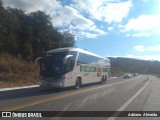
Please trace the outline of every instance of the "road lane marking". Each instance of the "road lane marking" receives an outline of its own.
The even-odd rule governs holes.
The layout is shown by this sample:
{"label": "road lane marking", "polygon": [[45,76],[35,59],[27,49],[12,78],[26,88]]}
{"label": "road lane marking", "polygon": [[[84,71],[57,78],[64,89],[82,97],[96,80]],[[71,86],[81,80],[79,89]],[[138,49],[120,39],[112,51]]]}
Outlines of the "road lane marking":
{"label": "road lane marking", "polygon": [[69,108],[72,103],[68,104],[65,108],[63,108],[62,112],[60,112],[56,117],[55,115],[54,120],[59,120],[59,117],[57,117],[63,115],[64,111],[65,111]]}
{"label": "road lane marking", "polygon": [[[143,91],[150,81],[149,79],[148,81],[139,91],[126,102],[116,111],[124,111],[131,102]],[[112,117],[108,118],[108,120],[115,120],[117,118],[115,117]],[[114,115],[113,114],[113,116],[114,116]]]}
{"label": "road lane marking", "polygon": [[97,88],[97,86],[93,88],[89,88],[84,90],[75,91],[67,94],[66,93],[58,96],[54,96],[47,98],[34,101],[22,104],[17,105],[10,107],[8,107],[4,109],[0,109],[0,111],[11,111],[27,107],[43,103],[50,101],[52,101],[63,98],[74,95],[87,92],[95,90],[109,86],[111,86],[119,84],[130,81],[134,80],[136,79],[130,79],[132,80],[128,80],[115,83],[111,84],[109,84],[102,86],[98,86]]}
{"label": "road lane marking", "polygon": [[94,100],[96,104],[97,98],[97,93],[96,91],[94,99]]}
{"label": "road lane marking", "polygon": [[77,106],[79,107],[76,107],[75,111],[76,111],[83,106],[84,106],[85,102],[88,100],[89,96],[88,96],[84,98],[82,102]]}
{"label": "road lane marking", "polygon": [[106,93],[107,92],[106,88],[104,92],[103,90],[103,93],[101,95],[102,98]]}
{"label": "road lane marking", "polygon": [[64,107],[62,111],[66,111],[72,103],[69,104],[65,107]]}

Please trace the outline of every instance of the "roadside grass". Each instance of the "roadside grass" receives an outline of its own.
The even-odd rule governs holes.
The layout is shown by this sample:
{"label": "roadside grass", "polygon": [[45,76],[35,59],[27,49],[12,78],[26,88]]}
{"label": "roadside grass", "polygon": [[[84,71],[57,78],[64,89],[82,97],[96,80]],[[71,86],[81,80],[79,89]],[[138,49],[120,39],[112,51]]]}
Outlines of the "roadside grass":
{"label": "roadside grass", "polygon": [[17,58],[7,54],[2,54],[4,55],[0,55],[0,88],[15,87],[21,86],[34,85],[38,84],[39,78],[39,66],[34,64],[33,62],[29,61],[25,61],[19,58]]}
{"label": "roadside grass", "polygon": [[155,77],[160,78],[160,74],[156,73],[157,74],[149,74],[152,76],[157,76]]}
{"label": "roadside grass", "polygon": [[119,77],[123,75],[125,73],[123,71],[118,68],[114,67],[111,66],[111,77]]}
{"label": "roadside grass", "polygon": [[155,77],[156,75],[159,79],[160,78],[160,74],[156,74]]}

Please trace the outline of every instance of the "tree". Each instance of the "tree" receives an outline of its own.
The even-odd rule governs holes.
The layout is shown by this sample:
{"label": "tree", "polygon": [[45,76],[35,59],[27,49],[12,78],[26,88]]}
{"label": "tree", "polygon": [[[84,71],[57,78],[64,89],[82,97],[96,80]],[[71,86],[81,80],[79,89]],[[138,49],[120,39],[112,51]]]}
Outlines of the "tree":
{"label": "tree", "polygon": [[32,45],[34,57],[40,56],[45,52],[50,49],[51,49],[54,41],[52,38],[53,35],[51,34],[55,34],[53,33],[58,31],[54,31],[53,27],[50,21],[51,20],[50,16],[45,14],[45,13],[41,11],[36,11],[38,12],[33,12],[29,14],[30,18],[31,18],[30,23],[30,24],[32,27]]}
{"label": "tree", "polygon": [[62,33],[63,37],[63,47],[71,47],[75,45],[75,36],[73,34],[72,35],[68,29],[67,31],[65,31]]}
{"label": "tree", "polygon": [[148,74],[159,74],[160,68],[160,62],[156,61],[139,60],[135,59],[127,58],[122,58],[118,57],[120,58],[108,58],[110,59],[112,68],[110,69],[113,71],[110,71],[114,74],[117,69],[121,70],[123,72],[137,73]]}
{"label": "tree", "polygon": [[73,35],[68,31],[63,32],[63,33],[59,32],[56,28],[52,26],[51,17],[43,12],[41,11],[32,12],[28,14],[25,14],[25,12],[21,10],[16,8],[12,8],[8,7],[7,9],[4,9],[0,0],[0,17],[0,28],[0,53],[4,53],[2,52],[8,53],[15,56],[19,56],[24,59],[29,60],[35,59],[36,57],[41,56],[47,51],[51,49],[53,49],[61,47],[70,47],[74,46],[75,42],[74,39],[74,35]]}
{"label": "tree", "polygon": [[6,20],[6,13],[4,7],[3,9],[3,4],[1,0],[0,1],[0,17],[1,15],[0,20],[0,53],[4,52],[5,50],[4,46],[6,39],[7,34],[7,30],[6,25],[7,25]]}

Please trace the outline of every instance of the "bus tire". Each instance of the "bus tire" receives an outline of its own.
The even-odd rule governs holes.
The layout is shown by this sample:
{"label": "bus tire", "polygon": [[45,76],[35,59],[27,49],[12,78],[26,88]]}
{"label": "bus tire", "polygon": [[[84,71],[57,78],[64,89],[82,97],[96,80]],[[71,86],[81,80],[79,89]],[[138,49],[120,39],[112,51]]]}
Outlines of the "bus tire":
{"label": "bus tire", "polygon": [[105,84],[106,82],[106,81],[103,77],[101,80],[101,84]]}
{"label": "bus tire", "polygon": [[79,89],[81,86],[81,78],[78,77],[75,84],[76,89]]}
{"label": "bus tire", "polygon": [[103,80],[102,77],[100,83],[103,84]]}

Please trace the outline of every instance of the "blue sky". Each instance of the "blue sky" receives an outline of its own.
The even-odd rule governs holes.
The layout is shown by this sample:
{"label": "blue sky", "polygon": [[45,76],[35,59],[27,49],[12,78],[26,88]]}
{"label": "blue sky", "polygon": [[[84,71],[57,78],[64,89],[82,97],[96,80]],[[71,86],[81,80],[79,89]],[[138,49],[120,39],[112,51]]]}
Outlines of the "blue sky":
{"label": "blue sky", "polygon": [[3,0],[3,1],[5,7],[9,6],[11,7],[23,9],[27,13],[34,11],[41,10],[45,12],[51,16],[53,25],[61,31],[68,30],[76,36],[76,46],[83,49],[87,49],[87,50],[102,56],[125,57],[154,60],[160,60],[160,0],[31,0]]}

